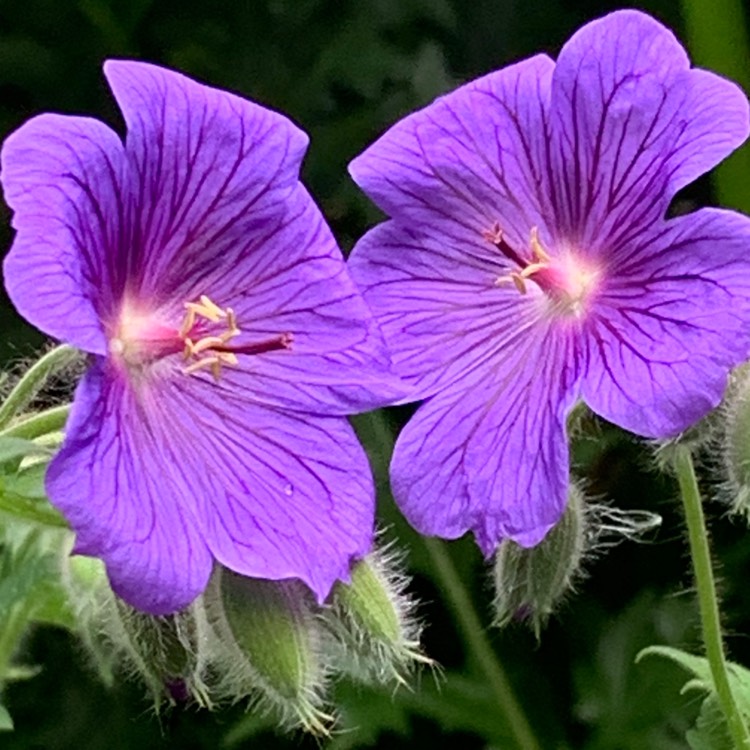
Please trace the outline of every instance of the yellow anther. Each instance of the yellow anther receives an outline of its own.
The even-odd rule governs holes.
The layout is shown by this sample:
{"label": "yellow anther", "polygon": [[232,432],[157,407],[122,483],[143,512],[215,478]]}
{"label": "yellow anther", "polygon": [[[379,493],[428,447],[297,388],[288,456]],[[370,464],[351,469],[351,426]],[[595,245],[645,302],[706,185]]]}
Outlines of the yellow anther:
{"label": "yellow anther", "polygon": [[551,256],[545,250],[539,239],[537,227],[532,227],[530,234],[530,244],[533,256],[539,263],[547,263],[551,260]]}
{"label": "yellow anther", "polygon": [[495,281],[495,286],[501,286],[507,283],[513,283],[519,293],[526,294],[527,290],[525,279],[526,275],[522,272],[512,272],[509,274],[498,277]]}
{"label": "yellow anther", "polygon": [[524,278],[530,278],[534,274],[548,267],[548,263],[540,262],[538,263],[533,263],[528,265],[520,271],[520,276]]}
{"label": "yellow anther", "polygon": [[225,342],[222,336],[206,336],[193,343],[191,353],[193,355],[198,355],[200,353],[218,346],[222,346]]}
{"label": "yellow anther", "polygon": [[197,312],[207,319],[213,322],[217,322],[227,316],[226,312],[212,301],[207,295],[202,295],[200,298],[200,303]]}
{"label": "yellow anther", "polygon": [[189,306],[192,303],[186,303],[187,311],[179,332],[179,337],[185,339],[195,323],[196,314],[194,309]]}
{"label": "yellow anther", "polygon": [[184,374],[191,374],[199,371],[203,369],[210,368],[213,376],[217,382],[220,378],[222,365],[236,366],[238,362],[236,355],[230,352],[214,352],[207,356],[203,357],[197,360],[183,370]]}
{"label": "yellow anther", "polygon": [[[195,360],[183,370],[187,375],[210,367],[214,379],[219,380],[222,365],[235,366],[238,360],[234,353],[220,350],[232,339],[239,335],[241,331],[238,326],[235,312],[230,308],[222,309],[206,295],[202,295],[198,302],[189,302],[185,304],[186,314],[179,333],[185,344],[183,354],[185,361]],[[227,329],[219,334],[213,332],[194,341],[189,335],[199,317],[211,323],[225,322]]]}
{"label": "yellow anther", "polygon": [[517,273],[510,274],[510,278],[516,287],[520,294],[526,294],[527,289],[526,287],[524,275]]}
{"label": "yellow anther", "polygon": [[237,334],[241,332],[240,331],[237,325],[236,314],[232,308],[227,308],[226,311],[227,320],[227,324],[229,331]]}

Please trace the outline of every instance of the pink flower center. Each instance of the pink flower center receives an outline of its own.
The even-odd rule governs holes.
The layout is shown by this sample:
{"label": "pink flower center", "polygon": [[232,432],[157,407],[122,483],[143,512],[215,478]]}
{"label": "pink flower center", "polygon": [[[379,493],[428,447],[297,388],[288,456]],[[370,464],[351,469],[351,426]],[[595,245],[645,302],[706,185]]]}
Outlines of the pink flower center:
{"label": "pink flower center", "polygon": [[239,345],[230,343],[241,334],[233,308],[221,308],[204,294],[198,302],[185,302],[185,316],[179,329],[167,326],[155,320],[151,314],[143,312],[127,301],[123,304],[114,334],[110,339],[109,349],[114,358],[129,369],[141,369],[146,365],[170,355],[182,353],[185,364],[183,372],[189,375],[208,368],[218,382],[223,366],[238,366],[237,354],[259,354],[265,352],[290,348],[293,340],[292,333],[285,333],[264,341]]}
{"label": "pink flower center", "polygon": [[499,224],[495,225],[482,235],[489,241],[507,258],[517,264],[517,269],[496,279],[495,284],[501,286],[512,283],[520,294],[527,294],[527,281],[533,281],[545,295],[550,304],[550,312],[558,315],[580,317],[584,314],[592,298],[599,287],[600,271],[570,251],[562,252],[559,257],[552,257],[540,242],[537,228],[533,227],[530,234],[529,251],[526,255],[518,252],[507,243]]}

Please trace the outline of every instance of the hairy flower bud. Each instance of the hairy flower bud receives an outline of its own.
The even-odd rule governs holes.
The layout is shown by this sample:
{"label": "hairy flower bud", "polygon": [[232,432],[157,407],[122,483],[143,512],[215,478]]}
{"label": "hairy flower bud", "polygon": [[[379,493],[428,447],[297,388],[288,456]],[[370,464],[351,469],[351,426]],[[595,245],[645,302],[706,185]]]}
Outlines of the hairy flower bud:
{"label": "hairy flower bud", "polygon": [[721,494],[727,499],[735,512],[750,520],[750,365],[744,365],[733,372],[722,407],[719,411],[721,423],[721,433],[718,441],[724,476],[724,481]]}
{"label": "hairy flower bud", "polygon": [[173,615],[154,616],[138,611],[117,597],[109,586],[103,564],[98,559],[77,555],[70,558],[64,578],[75,611],[79,633],[100,674],[107,683],[112,683],[115,671],[136,677],[146,685],[157,709],[164,703],[182,703],[192,699],[200,705],[208,707],[211,703],[203,677],[204,671],[199,647],[205,627],[201,625],[196,606]]}
{"label": "hairy flower bud", "polygon": [[332,605],[326,612],[325,617],[334,637],[333,658],[337,669],[365,682],[404,682],[403,674],[413,667],[416,662],[431,663],[420,651],[419,642],[421,627],[414,615],[414,602],[405,591],[409,580],[398,571],[398,560],[386,552],[371,554],[353,566],[350,584],[338,583],[334,589]]}
{"label": "hairy flower bud", "polygon": [[245,577],[225,569],[219,569],[204,597],[209,619],[217,637],[211,661],[219,675],[215,690],[219,696],[235,699],[249,695],[263,707],[274,709],[285,725],[301,727],[314,733],[325,734],[332,718],[321,710],[322,696],[326,683],[326,673],[321,656],[324,633],[318,609],[310,590],[297,580],[272,581]]}
{"label": "hairy flower bud", "polygon": [[494,567],[494,581],[495,593],[494,602],[495,624],[501,628],[516,619],[528,620],[538,638],[542,627],[557,605],[571,588],[581,565],[587,539],[584,502],[582,492],[573,485],[569,490],[567,507],[560,521],[537,546],[525,549],[511,540],[504,540],[496,552]]}
{"label": "hairy flower bud", "polygon": [[130,660],[135,664],[157,702],[162,698],[171,703],[181,703],[192,699],[202,706],[210,705],[207,689],[203,683],[198,669],[197,628],[191,607],[178,614],[166,616],[152,616],[138,611],[119,599],[116,604],[123,633],[127,638]]}

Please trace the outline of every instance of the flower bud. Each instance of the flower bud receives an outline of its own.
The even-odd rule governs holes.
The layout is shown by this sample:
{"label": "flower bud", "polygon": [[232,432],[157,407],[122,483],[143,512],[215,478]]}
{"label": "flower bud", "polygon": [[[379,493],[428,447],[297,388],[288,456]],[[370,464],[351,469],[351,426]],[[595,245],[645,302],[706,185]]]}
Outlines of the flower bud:
{"label": "flower bud", "polygon": [[199,627],[194,607],[173,615],[158,617],[140,612],[118,598],[109,586],[103,563],[97,559],[79,555],[69,557],[69,563],[63,577],[76,618],[79,634],[105,683],[112,684],[115,672],[122,672],[136,677],[145,683],[152,697],[157,710],[163,702],[180,703],[193,699],[202,706],[210,706],[207,689],[203,681],[198,653]]}
{"label": "flower bud", "polygon": [[139,612],[118,599],[115,604],[124,637],[124,653],[149,688],[157,705],[163,700],[173,703],[183,703],[192,698],[200,705],[210,706],[207,690],[197,668],[197,628],[191,607],[177,614],[158,617]]}
{"label": "flower bud", "polygon": [[583,496],[578,488],[571,486],[569,490],[568,503],[562,518],[539,544],[531,548],[524,548],[510,540],[503,541],[496,553],[494,567],[494,623],[501,628],[516,619],[528,620],[537,637],[546,621],[567,592],[572,589],[573,583],[580,569],[587,539],[585,512]]}
{"label": "flower bud", "polygon": [[734,371],[722,411],[723,431],[721,447],[725,478],[724,489],[735,512],[750,520],[750,367],[745,366]]}
{"label": "flower bud", "polygon": [[210,622],[218,638],[211,661],[220,677],[215,689],[220,696],[235,699],[249,695],[261,704],[274,709],[284,723],[290,726],[299,726],[314,733],[325,734],[332,718],[321,710],[322,696],[326,683],[326,671],[322,663],[321,653],[324,634],[318,608],[310,591],[298,580],[271,581],[244,577],[226,569],[219,569],[204,598]]}
{"label": "flower bud", "polygon": [[414,615],[414,601],[405,593],[408,579],[399,572],[395,558],[383,553],[373,553],[353,566],[350,584],[337,583],[334,589],[331,606],[325,613],[326,621],[334,637],[332,656],[336,669],[365,682],[404,682],[403,674],[413,667],[416,662],[431,663],[420,651],[419,640],[421,627]]}

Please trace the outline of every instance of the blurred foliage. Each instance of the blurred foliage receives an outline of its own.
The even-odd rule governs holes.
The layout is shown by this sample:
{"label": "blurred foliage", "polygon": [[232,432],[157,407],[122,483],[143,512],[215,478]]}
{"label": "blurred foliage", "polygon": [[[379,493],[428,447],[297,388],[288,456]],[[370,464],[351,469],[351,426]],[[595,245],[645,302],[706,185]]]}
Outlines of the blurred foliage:
{"label": "blurred foliage", "polygon": [[[38,112],[56,111],[101,117],[122,130],[122,122],[101,74],[101,62],[108,57],[132,57],[174,67],[210,84],[234,90],[289,115],[312,135],[303,175],[346,250],[379,216],[346,175],[346,163],[393,121],[457,84],[539,50],[553,54],[578,25],[617,7],[615,3],[574,0],[241,0],[210,3],[195,0],[0,0],[0,136]],[[636,653],[654,643],[694,649],[697,637],[695,608],[689,595],[690,574],[673,483],[655,474],[646,447],[604,426],[594,439],[577,444],[574,458],[590,492],[624,508],[648,508],[664,515],[663,529],[644,544],[623,543],[589,564],[590,576],[536,642],[521,626],[491,636],[543,747],[615,750],[686,748],[685,732],[698,715],[700,700],[686,701],[678,695],[683,676],[678,667],[653,658],[634,664]],[[22,569],[15,585],[38,587],[36,619],[49,625],[36,628],[23,644],[20,664],[40,666],[41,674],[26,670],[4,695],[17,729],[1,738],[4,750],[128,749],[133,748],[314,748],[314,739],[277,737],[270,722],[237,706],[213,714],[177,708],[159,717],[152,715],[140,688],[122,682],[105,691],[66,628],[71,622],[57,599],[54,567],[44,558],[19,567],[24,531],[3,529],[0,565]],[[509,748],[505,727],[475,667],[467,658],[420,541],[396,512],[386,486],[388,451],[393,438],[383,420],[363,418],[356,425],[371,455],[381,489],[381,520],[407,550],[426,628],[425,648],[446,671],[423,674],[414,691],[382,692],[341,684],[337,695],[343,727],[325,748]],[[750,630],[750,593],[744,583],[750,555],[746,529],[718,519],[723,509],[714,505],[714,543],[722,572],[727,625],[733,634]],[[20,320],[0,292],[0,366],[18,361],[40,346],[43,339]],[[451,544],[453,559],[488,624],[491,597],[484,563],[469,539]],[[668,0],[654,0],[638,4],[685,36],[678,5]],[[750,640],[730,638],[732,658],[750,665]],[[0,248],[10,245],[9,211],[0,204]],[[14,478],[32,504],[37,477]],[[393,409],[387,415],[394,429],[404,422],[408,409]],[[711,198],[705,181],[688,195]],[[8,617],[13,605],[0,603],[0,618]],[[8,720],[0,705],[0,725]]]}

